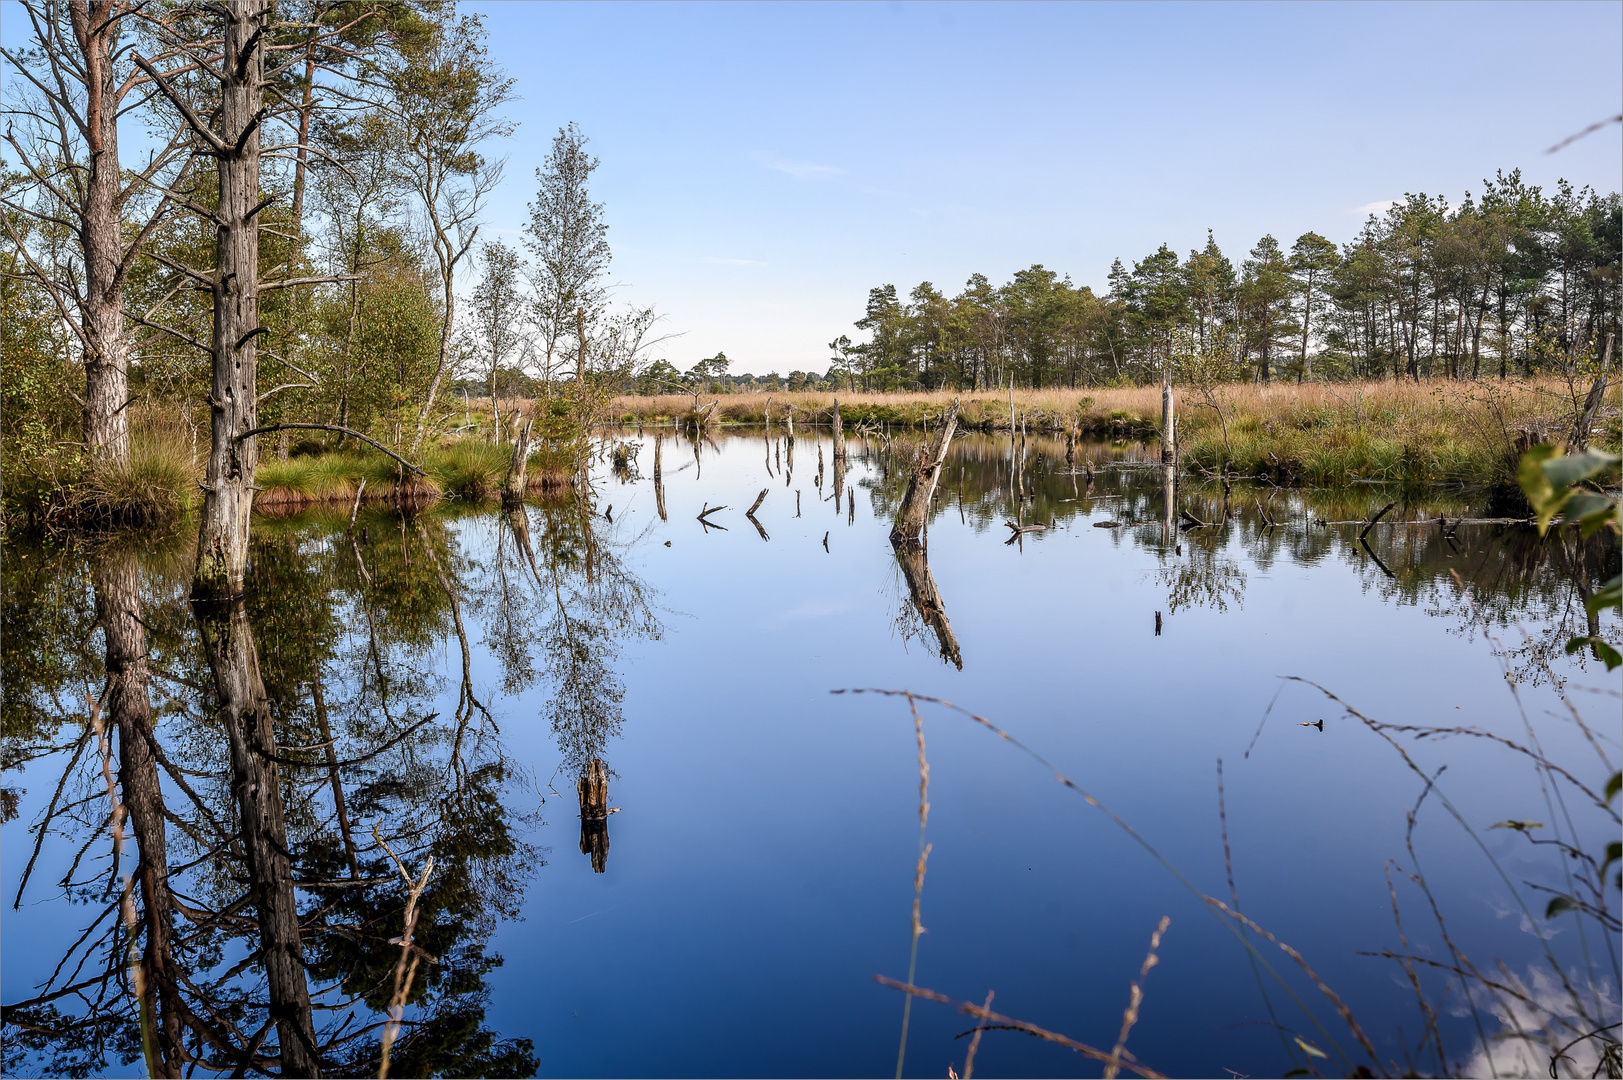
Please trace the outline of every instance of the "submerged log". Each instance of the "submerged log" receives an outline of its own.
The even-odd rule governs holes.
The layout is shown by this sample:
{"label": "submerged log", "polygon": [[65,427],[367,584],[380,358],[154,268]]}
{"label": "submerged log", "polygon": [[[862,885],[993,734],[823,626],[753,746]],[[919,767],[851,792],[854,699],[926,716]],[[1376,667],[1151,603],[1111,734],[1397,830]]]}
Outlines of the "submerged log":
{"label": "submerged log", "polygon": [[938,477],[956,429],[960,406],[959,399],[954,398],[945,415],[933,447],[921,447],[916,458],[907,490],[890,534],[893,544],[917,543],[924,529]]}

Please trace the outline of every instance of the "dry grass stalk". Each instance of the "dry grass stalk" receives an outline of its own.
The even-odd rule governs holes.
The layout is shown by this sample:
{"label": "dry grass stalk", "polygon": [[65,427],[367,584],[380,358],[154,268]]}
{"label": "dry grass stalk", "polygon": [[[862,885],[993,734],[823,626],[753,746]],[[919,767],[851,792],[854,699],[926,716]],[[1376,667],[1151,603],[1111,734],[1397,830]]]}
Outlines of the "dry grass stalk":
{"label": "dry grass stalk", "polygon": [[381,1061],[378,1080],[386,1080],[389,1068],[390,1051],[402,1025],[403,1010],[411,989],[422,951],[413,944],[413,933],[418,914],[418,902],[429,880],[434,864],[432,856],[428,858],[420,878],[414,881],[397,855],[374,827],[374,837],[389,855],[409,890],[405,909],[403,934],[389,943],[401,945],[401,955],[394,968],[394,988],[381,1041]]}
{"label": "dry grass stalk", "polygon": [[1129,1002],[1124,1012],[1122,1024],[1117,1041],[1111,1052],[1111,1060],[1106,1063],[1103,1073],[1104,1080],[1113,1080],[1118,1074],[1123,1057],[1128,1056],[1125,1047],[1128,1036],[1138,1017],[1143,997],[1142,986],[1150,969],[1158,963],[1156,952],[1162,937],[1171,922],[1169,916],[1163,916],[1152,936],[1149,949],[1138,976],[1130,985]]}
{"label": "dry grass stalk", "polygon": [[[920,795],[919,812],[920,828],[919,841],[920,847],[915,876],[915,892],[911,912],[911,934],[908,985],[912,984],[915,975],[919,939],[924,930],[921,924],[921,899],[931,845],[926,842],[926,831],[929,808],[928,795],[929,773],[921,715],[911,695],[907,695],[915,723],[920,775]],[[903,1074],[912,997],[905,998],[896,1072],[898,1080]]]}
{"label": "dry grass stalk", "polygon": [[[973,1017],[986,1024],[1014,1029],[1066,1047],[1090,1059],[1104,1063],[1112,1060],[1109,1053],[1030,1023],[1000,1014],[969,1001],[960,1001],[931,990],[876,975],[873,981],[902,992],[910,997],[917,997],[951,1006],[961,1013]],[[1166,1080],[1163,1075],[1135,1061],[1125,1059],[1120,1062],[1121,1066],[1148,1080]]]}
{"label": "dry grass stalk", "polygon": [[1221,901],[1211,896],[1204,896],[1203,900],[1218,911],[1239,922],[1277,946],[1298,965],[1330,1002],[1378,1068],[1381,1061],[1372,1044],[1343,1001],[1319,976],[1296,949],[1278,939],[1272,934],[1241,913],[1233,910]]}
{"label": "dry grass stalk", "polygon": [[[984,1025],[976,1024],[966,1056],[965,1067],[962,1080],[972,1080],[974,1062],[980,1040],[984,1029]],[[989,989],[987,996],[982,1009],[989,1010],[995,993]]]}
{"label": "dry grass stalk", "polygon": [[[1098,809],[1137,843],[1192,894],[1242,925],[1251,927],[1277,945],[1303,968],[1327,997],[1379,1067],[1379,1060],[1367,1038],[1341,999],[1322,982],[1296,950],[1278,940],[1242,915],[1201,892],[1163,855],[1124,820],[1107,808],[1086,790],[1061,772],[1043,756],[986,718],[944,699],[909,691],[877,688],[836,689],[830,693],[878,694],[883,696],[907,698],[917,717],[916,702],[928,702],[957,712],[989,730],[1046,768],[1057,782],[1081,796],[1089,805]],[[1261,955],[1237,929],[1236,938],[1253,958],[1262,961]],[[1288,984],[1264,962],[1266,969],[1290,993]],[[902,984],[875,976],[887,985],[903,988]],[[1312,1014],[1302,1002],[1291,995],[1311,1018]],[[1124,1066],[1137,1070],[1131,1062],[1123,1061]],[[949,1000],[938,996],[932,1000]],[[969,1003],[968,1009],[979,1008]]]}

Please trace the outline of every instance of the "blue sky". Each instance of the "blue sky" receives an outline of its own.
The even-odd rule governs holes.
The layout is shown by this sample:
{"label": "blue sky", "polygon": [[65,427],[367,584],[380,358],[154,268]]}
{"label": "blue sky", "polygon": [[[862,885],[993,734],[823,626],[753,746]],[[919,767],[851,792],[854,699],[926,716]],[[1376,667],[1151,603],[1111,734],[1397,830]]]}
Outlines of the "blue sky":
{"label": "blue sky", "polygon": [[[1620,108],[1623,91],[1623,3],[1111,4],[576,4],[509,1],[464,3],[485,16],[494,58],[517,80],[506,182],[491,204],[488,229],[515,242],[548,140],[565,121],[579,122],[601,162],[594,193],[606,204],[622,297],[667,312],[668,357],[682,366],[725,349],[738,372],[825,367],[828,341],[852,330],[871,285],[933,283],[951,294],[976,270],[998,281],[1035,262],[1101,289],[1112,258],[1141,259],[1163,241],[1185,252],[1213,230],[1226,252],[1239,257],[1267,231],[1287,243],[1308,228],[1344,242],[1371,208],[1413,190],[1458,197],[1498,169],[1520,167],[1531,182],[1552,185],[1558,176],[1609,191],[1623,186],[1619,128],[1614,125],[1552,156],[1549,145]],[[22,29],[10,2],[0,4],[8,42]]]}
{"label": "blue sky", "polygon": [[1164,240],[1182,252],[1203,243],[1208,226],[1231,255],[1241,255],[1266,231],[1287,242],[1310,228],[1341,242],[1353,236],[1369,207],[1417,190],[1457,197],[1503,166],[1549,186],[1559,177],[1617,191],[1623,162],[1617,125],[1550,156],[1543,152],[1561,138],[1618,111],[1623,89],[1623,4],[726,4],[544,4],[470,3],[486,15],[494,57],[518,80],[508,178],[491,214],[494,227],[517,229],[548,139],[565,120],[579,122],[602,161],[595,190],[607,209],[622,294],[667,311],[671,358],[682,364],[726,349],[735,371],[824,367],[827,341],[852,328],[871,286],[891,281],[904,291],[925,279],[952,293],[976,270],[998,281],[1039,262],[1101,289],[1113,257],[1142,258]]}

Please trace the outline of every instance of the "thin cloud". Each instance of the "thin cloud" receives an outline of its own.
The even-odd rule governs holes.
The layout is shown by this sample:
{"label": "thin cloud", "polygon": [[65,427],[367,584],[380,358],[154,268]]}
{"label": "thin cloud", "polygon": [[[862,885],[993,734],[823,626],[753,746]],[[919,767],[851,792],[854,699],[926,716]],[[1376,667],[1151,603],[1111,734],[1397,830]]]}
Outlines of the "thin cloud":
{"label": "thin cloud", "polygon": [[833,166],[807,162],[787,161],[766,153],[758,153],[751,156],[759,163],[770,169],[784,173],[798,180],[810,180],[825,179],[845,175],[845,170]]}
{"label": "thin cloud", "polygon": [[1382,214],[1399,202],[1394,199],[1388,199],[1371,202],[1355,208],[1352,212],[1365,217],[1370,214]]}

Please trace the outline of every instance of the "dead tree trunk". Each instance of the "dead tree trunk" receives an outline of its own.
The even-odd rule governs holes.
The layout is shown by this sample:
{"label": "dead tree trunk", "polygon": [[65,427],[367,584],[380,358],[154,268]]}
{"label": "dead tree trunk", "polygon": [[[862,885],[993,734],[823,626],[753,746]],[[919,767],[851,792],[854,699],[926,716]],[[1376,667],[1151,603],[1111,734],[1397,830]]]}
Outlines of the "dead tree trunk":
{"label": "dead tree trunk", "polygon": [[93,457],[121,469],[129,465],[128,378],[128,346],[123,313],[124,274],[121,182],[117,119],[120,109],[110,47],[121,29],[109,0],[86,4],[80,0],[69,5],[74,34],[84,58],[86,94],[85,117],[89,156],[79,237],[84,253],[83,333],[85,346],[86,388],[83,415],[84,439]]}
{"label": "dead tree trunk", "polygon": [[320,1073],[304,962],[273,727],[251,627],[240,595],[229,602],[195,602],[194,606],[205,656],[214,678],[219,720],[229,744],[232,792],[240,823],[240,836],[260,937],[260,962],[268,983],[270,1018],[276,1025],[283,1075],[316,1078]]}
{"label": "dead tree trunk", "polygon": [[1591,430],[1604,399],[1605,390],[1608,384],[1608,374],[1613,343],[1613,335],[1608,332],[1598,372],[1586,399],[1584,407],[1575,419],[1566,446],[1569,453],[1577,453],[1587,449]]}
{"label": "dead tree trunk", "polygon": [[1162,391],[1161,456],[1163,464],[1175,464],[1176,456],[1174,393],[1170,380],[1164,380]]}
{"label": "dead tree trunk", "polygon": [[259,324],[259,229],[253,217],[266,205],[259,201],[260,127],[267,114],[263,89],[270,0],[236,0],[209,9],[221,18],[223,52],[212,71],[219,88],[218,133],[205,122],[148,62],[136,61],[181,114],[218,164],[218,203],[211,216],[216,227],[216,268],[209,274],[190,273],[206,282],[213,296],[213,330],[210,345],[212,380],[208,401],[211,411],[211,446],[206,471],[193,592],[196,599],[228,600],[242,593],[257,452],[257,415],[256,338],[267,330]]}
{"label": "dead tree trunk", "polygon": [[667,520],[664,485],[662,475],[662,435],[656,434],[653,474],[657,512],[662,521]]}
{"label": "dead tree trunk", "polygon": [[837,472],[843,465],[846,454],[843,425],[837,396],[833,401],[832,417],[833,457]]}
{"label": "dead tree trunk", "polygon": [[943,418],[935,446],[921,446],[916,457],[909,484],[890,536],[893,545],[917,543],[925,527],[936,483],[956,428],[959,411],[959,400],[955,397]]}
{"label": "dead tree trunk", "polygon": [[533,415],[520,429],[515,419],[515,440],[502,496],[504,506],[510,509],[521,504],[528,487],[528,466],[529,438],[534,419]]}

